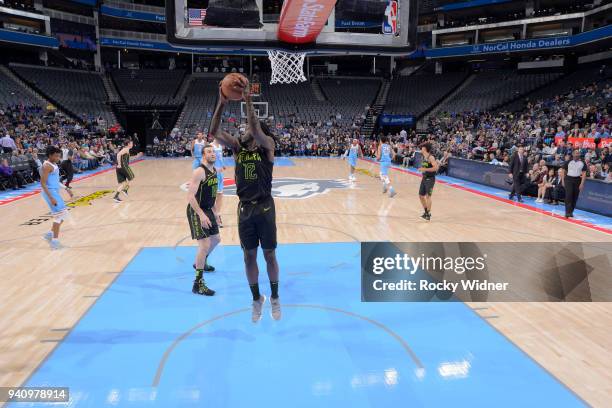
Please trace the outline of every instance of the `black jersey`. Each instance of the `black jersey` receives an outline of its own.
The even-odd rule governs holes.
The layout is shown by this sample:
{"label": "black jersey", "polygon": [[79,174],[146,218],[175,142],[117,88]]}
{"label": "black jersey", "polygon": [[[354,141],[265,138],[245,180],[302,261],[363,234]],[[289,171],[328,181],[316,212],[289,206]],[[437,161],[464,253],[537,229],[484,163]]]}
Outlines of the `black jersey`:
{"label": "black jersey", "polygon": [[[429,169],[433,167],[433,166],[429,161],[429,160],[430,155],[426,160],[423,156],[423,158],[421,166],[424,168]],[[423,172],[423,177],[431,178],[435,177],[435,172],[425,171],[427,172]]]}
{"label": "black jersey", "polygon": [[129,166],[130,155],[128,150],[128,152],[122,155],[120,161],[121,159],[121,167],[127,169]]}
{"label": "black jersey", "polygon": [[272,176],[274,163],[269,161],[266,150],[260,147],[252,151],[243,148],[236,154],[235,175],[237,194],[241,202],[252,201],[259,201],[267,198],[271,196],[272,182]]}
{"label": "black jersey", "polygon": [[203,165],[199,166],[204,169],[205,174],[203,178],[200,182],[198,189],[195,195],[197,201],[201,209],[205,210],[210,209],[215,205],[216,197],[217,193],[218,183],[217,173],[215,169],[211,171]]}

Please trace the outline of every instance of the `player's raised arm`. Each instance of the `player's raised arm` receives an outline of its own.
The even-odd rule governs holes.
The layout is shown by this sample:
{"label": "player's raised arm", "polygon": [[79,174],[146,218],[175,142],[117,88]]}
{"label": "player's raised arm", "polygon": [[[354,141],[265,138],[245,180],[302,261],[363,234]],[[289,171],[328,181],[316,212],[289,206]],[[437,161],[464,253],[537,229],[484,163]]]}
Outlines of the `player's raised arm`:
{"label": "player's raised arm", "polygon": [[219,130],[214,137],[221,145],[232,149],[233,153],[237,153],[240,147],[238,140],[229,133],[223,130]]}
{"label": "player's raised arm", "polygon": [[237,152],[239,149],[239,144],[237,139],[233,137],[228,133],[220,129],[221,122],[221,118],[224,111],[227,103],[227,99],[223,95],[220,88],[219,93],[218,102],[212,117],[211,122],[210,129],[210,133],[212,137],[218,140],[220,144],[226,147],[231,148],[233,152]]}
{"label": "player's raised arm", "polygon": [[247,84],[243,92],[243,97],[245,102],[247,115],[247,121],[250,132],[257,144],[269,151],[274,152],[275,146],[275,142],[273,138],[265,134],[261,128],[259,120],[256,115],[252,100],[252,97],[250,93],[250,84]]}

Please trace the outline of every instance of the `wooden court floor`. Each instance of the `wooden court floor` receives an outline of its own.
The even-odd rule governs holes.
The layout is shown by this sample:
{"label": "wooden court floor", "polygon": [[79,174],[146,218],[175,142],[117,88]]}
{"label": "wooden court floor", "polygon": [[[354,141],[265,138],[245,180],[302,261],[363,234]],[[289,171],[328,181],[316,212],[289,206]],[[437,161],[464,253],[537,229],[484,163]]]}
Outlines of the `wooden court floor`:
{"label": "wooden court floor", "polygon": [[[113,170],[74,184],[75,195],[88,198],[74,208],[62,231],[63,250],[52,252],[40,235],[50,227],[50,221],[33,222],[48,211],[41,197],[37,195],[0,207],[1,232],[0,257],[1,306],[0,327],[0,386],[16,386],[22,384],[142,247],[192,245],[185,213],[186,193],[179,188],[191,175],[191,162],[187,160],[146,160],[133,165],[135,176],[128,200],[117,205],[105,191],[114,189],[116,182]],[[391,170],[398,195],[391,199],[381,194],[380,182],[366,173],[376,174],[379,169],[372,164],[359,162],[363,172],[358,173],[356,188],[333,188],[326,193],[299,200],[277,199],[276,204],[279,243],[369,241],[485,241],[490,242],[611,241],[611,235],[437,183],[434,191],[433,218],[430,222],[423,221],[417,195],[420,178]],[[612,398],[612,374],[609,369],[612,359],[612,303],[479,303],[470,305],[491,324],[589,403],[598,406],[606,406]],[[295,166],[275,167],[274,178],[347,179],[347,166],[345,161],[328,159],[294,159]],[[238,244],[235,216],[237,197],[225,195],[222,213],[225,226],[221,231],[222,244]],[[232,176],[233,169],[228,169],[225,177]]]}

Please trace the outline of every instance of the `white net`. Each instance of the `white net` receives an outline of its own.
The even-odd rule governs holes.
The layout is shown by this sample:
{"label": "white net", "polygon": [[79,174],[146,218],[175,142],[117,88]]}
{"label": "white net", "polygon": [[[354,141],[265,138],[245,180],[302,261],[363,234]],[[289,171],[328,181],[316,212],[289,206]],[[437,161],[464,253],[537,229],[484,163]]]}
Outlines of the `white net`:
{"label": "white net", "polygon": [[271,61],[272,73],[270,84],[281,83],[299,83],[307,80],[304,74],[303,66],[304,64],[305,53],[291,53],[279,50],[269,50],[267,51],[270,61]]}

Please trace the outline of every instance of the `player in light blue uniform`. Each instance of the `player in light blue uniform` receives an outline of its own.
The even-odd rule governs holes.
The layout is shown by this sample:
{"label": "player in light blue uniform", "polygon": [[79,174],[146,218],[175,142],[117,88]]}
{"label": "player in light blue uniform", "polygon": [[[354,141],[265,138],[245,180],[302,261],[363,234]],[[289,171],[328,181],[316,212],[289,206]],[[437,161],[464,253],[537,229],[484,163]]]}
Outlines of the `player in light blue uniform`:
{"label": "player in light blue uniform", "polygon": [[377,158],[380,162],[380,176],[383,183],[383,195],[389,191],[389,197],[392,197],[396,195],[396,193],[392,185],[389,176],[389,168],[391,164],[392,158],[394,154],[391,146],[388,142],[388,138],[386,136],[382,136],[379,146],[377,154]]}
{"label": "player in light blue uniform", "polygon": [[[51,249],[60,249],[59,236],[60,227],[67,214],[67,208],[59,191],[66,188],[60,181],[59,168],[57,164],[61,160],[62,151],[58,148],[54,146],[48,146],[46,150],[47,159],[43,164],[41,168],[41,186],[42,190],[41,194],[48,206],[53,217],[52,230],[42,236],[50,243]],[[73,195],[71,191],[66,190],[72,199]]]}
{"label": "player in light blue uniform", "polygon": [[223,174],[226,168],[224,163],[223,154],[223,146],[219,143],[217,139],[214,139],[212,143],[216,159],[214,166],[217,172],[218,184],[216,200],[216,208],[220,209],[217,215],[217,223],[220,228],[223,227],[221,218],[220,213],[222,207],[224,184],[224,178]]}
{"label": "player in light blue uniform", "polygon": [[203,133],[198,131],[197,135],[197,139],[193,142],[192,146],[192,150],[191,152],[194,159],[193,161],[192,168],[194,170],[201,165],[202,154],[204,146],[205,146],[206,142],[203,138]]}
{"label": "player in light blue uniform", "polygon": [[357,163],[357,158],[359,157],[363,158],[363,154],[361,148],[357,139],[353,139],[352,143],[346,151],[344,157],[348,157],[349,169],[349,181],[355,181],[356,178],[354,174]]}

